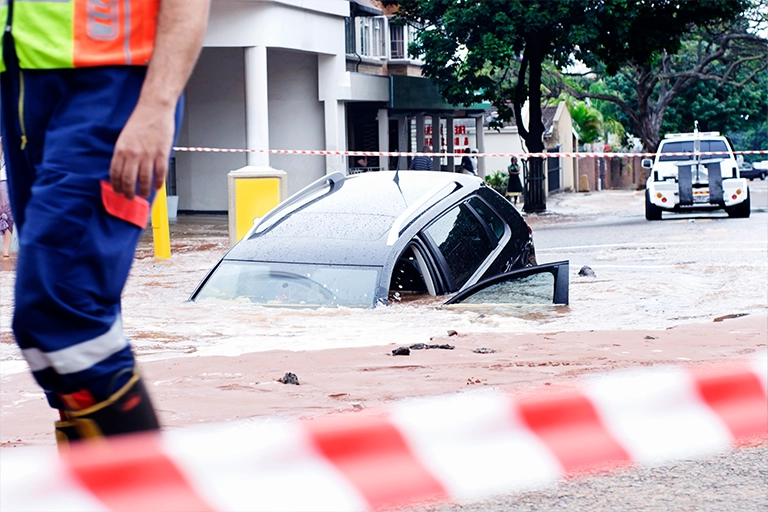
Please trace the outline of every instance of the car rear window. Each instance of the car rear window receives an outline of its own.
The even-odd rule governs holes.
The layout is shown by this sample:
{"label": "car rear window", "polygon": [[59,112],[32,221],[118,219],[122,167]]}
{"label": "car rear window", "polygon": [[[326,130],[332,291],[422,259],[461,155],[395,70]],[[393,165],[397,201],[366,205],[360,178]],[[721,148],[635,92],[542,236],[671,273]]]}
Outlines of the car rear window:
{"label": "car rear window", "polygon": [[[687,141],[680,141],[664,142],[661,148],[661,155],[658,161],[682,161],[690,159],[690,156],[684,155],[670,155],[667,153],[694,153],[694,141],[691,140]],[[727,144],[721,140],[701,140],[700,152],[728,152]],[[728,155],[720,155],[725,157]]]}

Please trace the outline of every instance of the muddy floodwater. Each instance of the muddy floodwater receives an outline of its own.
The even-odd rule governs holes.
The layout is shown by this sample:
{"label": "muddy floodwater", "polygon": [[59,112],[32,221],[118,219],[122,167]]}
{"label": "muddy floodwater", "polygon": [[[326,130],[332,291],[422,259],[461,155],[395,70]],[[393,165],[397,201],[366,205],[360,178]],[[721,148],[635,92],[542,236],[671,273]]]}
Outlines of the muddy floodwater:
{"label": "muddy floodwater", "polygon": [[[448,332],[475,333],[658,329],[686,323],[709,321],[721,316],[764,312],[768,303],[768,229],[766,212],[757,210],[750,219],[729,219],[723,214],[690,216],[649,223],[642,219],[642,194],[630,191],[606,191],[599,194],[563,194],[550,200],[548,213],[526,217],[533,230],[539,263],[570,259],[570,305],[566,307],[494,308],[441,307],[443,299],[423,299],[371,309],[327,308],[313,310],[265,307],[246,304],[199,304],[186,301],[205,274],[229,248],[225,216],[189,217],[172,226],[172,258],[165,260],[154,259],[151,235],[143,238],[123,297],[124,327],[140,359],[149,360],[184,356],[231,355],[272,350],[292,351],[423,343]],[[0,274],[0,373],[6,375],[26,368],[10,335],[14,273],[12,259]],[[581,277],[578,270],[586,264],[595,272],[594,277]]]}

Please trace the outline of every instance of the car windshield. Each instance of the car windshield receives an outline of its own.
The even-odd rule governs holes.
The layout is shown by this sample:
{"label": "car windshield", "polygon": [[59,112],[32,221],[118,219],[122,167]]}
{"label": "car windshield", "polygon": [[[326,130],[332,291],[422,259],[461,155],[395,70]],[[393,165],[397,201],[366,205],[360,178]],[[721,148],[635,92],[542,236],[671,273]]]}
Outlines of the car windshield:
{"label": "car windshield", "polygon": [[[661,155],[659,159],[660,162],[671,161],[682,161],[689,160],[691,156],[685,155],[672,155],[668,153],[694,153],[694,140],[684,141],[665,142],[661,149]],[[701,140],[700,148],[700,152],[714,152],[727,153],[728,150],[725,142],[721,140]],[[724,159],[728,156],[727,154],[716,155]]]}
{"label": "car windshield", "polygon": [[261,262],[225,261],[219,265],[194,298],[197,303],[205,301],[247,303],[288,307],[322,307],[326,306],[373,307],[376,288],[380,269],[376,267],[326,266],[319,265]]}

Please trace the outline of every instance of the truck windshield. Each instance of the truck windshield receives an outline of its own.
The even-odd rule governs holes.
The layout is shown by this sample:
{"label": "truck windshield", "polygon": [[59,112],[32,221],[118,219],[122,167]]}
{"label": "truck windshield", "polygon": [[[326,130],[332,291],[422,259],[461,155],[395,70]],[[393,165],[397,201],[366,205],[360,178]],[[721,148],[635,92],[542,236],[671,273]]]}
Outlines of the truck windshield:
{"label": "truck windshield", "polygon": [[[660,162],[671,161],[684,161],[691,158],[688,154],[692,155],[694,152],[694,141],[690,140],[686,141],[675,141],[662,143],[661,151]],[[722,155],[713,155],[716,157],[726,158],[728,150],[726,143],[721,140],[701,140],[700,152],[722,152]],[[672,153],[686,153],[686,155],[675,155]]]}

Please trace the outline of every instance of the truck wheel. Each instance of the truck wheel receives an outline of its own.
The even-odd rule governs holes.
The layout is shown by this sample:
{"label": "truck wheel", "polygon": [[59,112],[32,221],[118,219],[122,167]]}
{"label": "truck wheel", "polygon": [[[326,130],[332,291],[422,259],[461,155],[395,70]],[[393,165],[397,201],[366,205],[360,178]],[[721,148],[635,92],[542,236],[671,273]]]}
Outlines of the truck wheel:
{"label": "truck wheel", "polygon": [[751,208],[751,196],[748,196],[747,200],[743,202],[733,206],[725,208],[727,213],[728,213],[729,217],[736,218],[747,218],[750,216]]}
{"label": "truck wheel", "polygon": [[764,172],[760,174],[760,178],[761,180],[765,180],[768,173]]}
{"label": "truck wheel", "polygon": [[662,209],[650,202],[650,194],[647,189],[645,195],[646,196],[645,205],[645,218],[649,221],[661,220],[662,216]]}

